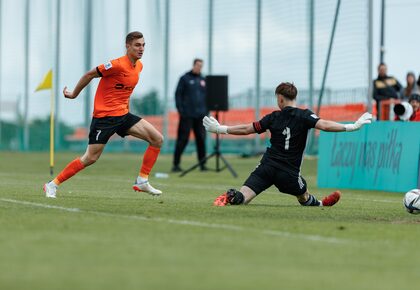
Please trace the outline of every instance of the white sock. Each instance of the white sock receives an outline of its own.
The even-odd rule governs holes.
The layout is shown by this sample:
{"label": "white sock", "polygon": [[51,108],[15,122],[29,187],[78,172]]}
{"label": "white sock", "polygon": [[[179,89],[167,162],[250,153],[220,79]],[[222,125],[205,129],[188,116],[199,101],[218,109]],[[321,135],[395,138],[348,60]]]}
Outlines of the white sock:
{"label": "white sock", "polygon": [[53,187],[58,187],[58,185],[53,182],[55,181],[51,181],[50,180],[49,185],[55,186]]}
{"label": "white sock", "polygon": [[138,176],[137,179],[137,183],[139,184],[143,183],[148,182],[148,178],[144,178],[140,176]]}

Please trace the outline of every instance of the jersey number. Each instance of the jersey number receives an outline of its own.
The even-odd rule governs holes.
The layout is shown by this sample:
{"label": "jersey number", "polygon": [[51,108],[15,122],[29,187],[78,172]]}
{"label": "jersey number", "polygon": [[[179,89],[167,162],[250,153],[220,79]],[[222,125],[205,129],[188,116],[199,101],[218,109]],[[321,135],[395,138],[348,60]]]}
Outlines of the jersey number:
{"label": "jersey number", "polygon": [[285,141],[285,150],[288,150],[289,148],[289,141],[291,136],[290,129],[291,128],[287,127],[283,130],[282,134],[286,136]]}

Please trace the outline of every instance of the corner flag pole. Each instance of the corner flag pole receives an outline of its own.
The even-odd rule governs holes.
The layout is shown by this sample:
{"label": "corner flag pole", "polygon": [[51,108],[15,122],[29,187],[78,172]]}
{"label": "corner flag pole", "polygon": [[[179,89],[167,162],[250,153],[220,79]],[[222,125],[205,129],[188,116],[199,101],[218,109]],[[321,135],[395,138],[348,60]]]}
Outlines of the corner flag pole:
{"label": "corner flag pole", "polygon": [[54,149],[55,145],[54,140],[54,117],[55,99],[52,79],[53,81],[53,74],[52,69],[50,69],[36,89],[35,92],[37,92],[41,90],[50,90],[51,95],[50,102],[50,172],[51,176],[53,175],[54,161]]}
{"label": "corner flag pole", "polygon": [[54,164],[54,127],[55,129],[54,122],[54,110],[55,104],[54,91],[55,90],[51,89],[50,110],[50,175],[53,176]]}

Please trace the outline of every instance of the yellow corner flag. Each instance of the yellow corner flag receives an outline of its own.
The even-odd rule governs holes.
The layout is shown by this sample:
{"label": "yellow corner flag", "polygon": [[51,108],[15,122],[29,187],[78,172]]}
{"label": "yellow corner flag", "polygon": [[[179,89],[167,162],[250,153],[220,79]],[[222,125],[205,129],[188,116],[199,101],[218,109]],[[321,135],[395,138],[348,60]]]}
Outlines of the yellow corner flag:
{"label": "yellow corner flag", "polygon": [[53,73],[51,68],[45,76],[43,80],[38,86],[35,91],[36,92],[41,90],[45,90],[49,89],[51,90],[50,115],[50,173],[51,177],[53,175],[54,163],[54,146],[55,148],[54,139],[54,111],[55,101],[53,87]]}
{"label": "yellow corner flag", "polygon": [[53,76],[52,74],[52,70],[51,68],[45,76],[43,80],[38,86],[35,91],[36,92],[42,90],[52,89],[52,80]]}

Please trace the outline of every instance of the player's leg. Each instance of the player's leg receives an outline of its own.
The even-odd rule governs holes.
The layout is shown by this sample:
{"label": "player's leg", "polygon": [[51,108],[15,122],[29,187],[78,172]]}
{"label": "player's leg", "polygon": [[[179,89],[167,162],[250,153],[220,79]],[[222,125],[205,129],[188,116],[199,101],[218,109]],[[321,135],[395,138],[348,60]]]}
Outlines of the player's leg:
{"label": "player's leg", "polygon": [[99,158],[106,144],[90,144],[82,157],[78,157],[69,163],[67,165],[53,180],[45,184],[44,185],[44,190],[46,197],[55,198],[57,189],[59,185],[70,178],[76,174],[80,171],[96,162]]}
{"label": "player's leg", "polygon": [[296,196],[300,204],[304,206],[332,206],[336,204],[339,200],[341,196],[341,195],[340,191],[335,191],[329,195],[325,197],[320,201],[317,200],[315,196],[311,195],[307,190],[305,193],[299,196]]}
{"label": "player's leg", "polygon": [[89,144],[86,151],[85,151],[84,155],[81,156],[80,159],[84,166],[85,167],[89,166],[95,163],[100,157],[104,149],[106,144]]}
{"label": "player's leg", "polygon": [[296,197],[299,203],[303,206],[322,206],[322,204],[321,202],[317,200],[317,198],[309,193],[309,191],[306,191],[304,194],[298,195]]}
{"label": "player's leg", "polygon": [[179,121],[177,133],[177,138],[175,146],[173,164],[172,172],[181,172],[182,170],[180,167],[181,157],[188,143],[189,139],[189,137],[192,125],[192,119],[190,118],[180,116]]}
{"label": "player's leg", "polygon": [[79,157],[70,162],[57,176],[54,180],[44,185],[44,190],[47,197],[55,198],[57,189],[60,184],[73,176],[86,167],[96,162],[102,153],[105,146],[109,139],[115,132],[117,127],[115,117],[106,117],[104,118],[92,118],[89,135],[89,144],[85,153],[82,157]]}
{"label": "player's leg", "polygon": [[303,206],[322,206],[322,204],[315,196],[311,195],[307,189],[307,184],[305,179],[298,173],[296,176],[290,175],[290,183],[288,183],[288,187],[289,187],[287,190],[288,194],[289,192],[295,195],[299,203]]}
{"label": "player's leg", "polygon": [[[195,137],[197,153],[197,156],[199,161],[203,160],[206,156],[206,146],[205,142],[206,136],[206,131],[204,127],[202,122],[202,118],[194,118],[193,121],[193,129]],[[207,169],[204,162],[200,167],[202,171],[207,170]]]}
{"label": "player's leg", "polygon": [[322,206],[321,202],[319,201],[307,191],[307,184],[305,179],[301,176],[299,172],[293,173],[288,171],[285,169],[283,170],[277,170],[275,173],[275,180],[274,184],[280,192],[292,195],[294,195],[302,206]]}
{"label": "player's leg", "polygon": [[141,119],[129,129],[127,130],[127,134],[131,135],[140,139],[147,141],[149,145],[144,154],[142,164],[140,169],[139,174],[133,187],[134,190],[147,192],[153,195],[159,195],[162,193],[160,190],[153,188],[150,184],[148,180],[149,175],[158,157],[163,141],[163,137],[161,133],[151,124],[145,120]]}
{"label": "player's leg", "polygon": [[227,204],[236,205],[248,204],[257,194],[250,188],[248,188],[250,187],[243,185],[239,191],[235,189],[230,189],[215,199],[214,203],[212,203],[216,206],[226,206]]}
{"label": "player's leg", "polygon": [[247,204],[259,194],[268,188],[273,184],[272,177],[273,173],[273,169],[269,166],[264,165],[260,164],[250,175],[243,185],[239,191],[235,189],[230,189],[226,192],[218,197],[213,204],[217,206],[226,206],[227,204],[236,205]]}
{"label": "player's leg", "polygon": [[340,198],[341,195],[339,191],[334,192],[328,196],[324,197],[321,201],[317,200],[317,198],[311,194],[309,192],[307,189],[307,185],[305,179],[301,176],[299,174],[297,182],[298,188],[292,189],[295,193],[299,191],[300,190],[305,192],[302,194],[295,194],[298,201],[302,206],[332,206],[338,202]]}

